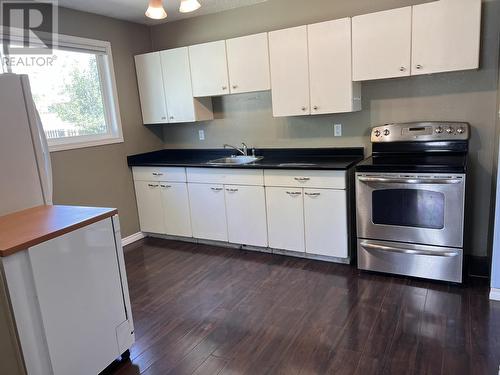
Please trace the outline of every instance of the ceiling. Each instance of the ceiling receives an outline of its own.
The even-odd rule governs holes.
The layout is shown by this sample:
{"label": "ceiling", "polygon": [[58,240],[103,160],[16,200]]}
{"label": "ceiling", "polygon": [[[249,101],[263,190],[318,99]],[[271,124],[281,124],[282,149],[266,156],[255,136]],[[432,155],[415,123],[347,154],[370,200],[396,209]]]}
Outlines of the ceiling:
{"label": "ceiling", "polygon": [[130,21],[152,25],[201,15],[221,12],[227,10],[261,3],[268,0],[199,0],[202,6],[201,8],[194,12],[183,14],[178,11],[181,0],[163,0],[165,8],[168,14],[166,19],[158,21],[148,19],[144,14],[147,7],[148,0],[58,0],[59,6],[97,14]]}

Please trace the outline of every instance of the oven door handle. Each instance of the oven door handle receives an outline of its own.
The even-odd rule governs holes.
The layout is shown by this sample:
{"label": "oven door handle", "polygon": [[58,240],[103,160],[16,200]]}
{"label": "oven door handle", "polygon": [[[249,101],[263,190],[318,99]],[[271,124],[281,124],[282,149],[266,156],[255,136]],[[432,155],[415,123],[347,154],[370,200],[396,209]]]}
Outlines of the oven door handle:
{"label": "oven door handle", "polygon": [[454,257],[459,255],[458,251],[438,251],[418,250],[402,248],[390,246],[373,244],[366,242],[361,242],[360,246],[368,250],[377,250],[387,252],[393,252],[406,254],[417,255],[437,256],[442,257]]}
{"label": "oven door handle", "polygon": [[358,176],[359,181],[363,182],[372,183],[392,183],[415,184],[458,184],[464,181],[459,178],[404,178],[380,177],[362,176]]}

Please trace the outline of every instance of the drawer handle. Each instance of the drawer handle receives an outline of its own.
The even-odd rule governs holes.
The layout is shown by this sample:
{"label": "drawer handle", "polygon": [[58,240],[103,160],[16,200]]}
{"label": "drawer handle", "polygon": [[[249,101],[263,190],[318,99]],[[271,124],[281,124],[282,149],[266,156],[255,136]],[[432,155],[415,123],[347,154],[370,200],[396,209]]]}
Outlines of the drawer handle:
{"label": "drawer handle", "polygon": [[153,172],[152,175],[155,176],[162,176],[163,174],[164,173],[157,172]]}
{"label": "drawer handle", "polygon": [[211,187],[211,190],[218,192],[223,190],[224,189],[220,188]]}
{"label": "drawer handle", "polygon": [[227,189],[226,190],[226,191],[231,192],[238,192],[238,189],[233,188],[229,188]]}
{"label": "drawer handle", "polygon": [[157,187],[160,185],[156,184],[148,184],[149,187]]}
{"label": "drawer handle", "polygon": [[312,197],[317,197],[321,195],[321,193],[307,193],[306,191],[305,195]]}
{"label": "drawer handle", "polygon": [[159,185],[163,188],[170,188],[173,186],[169,185]]}
{"label": "drawer handle", "polygon": [[311,179],[307,177],[295,177],[294,179],[297,181],[302,182],[308,181]]}
{"label": "drawer handle", "polygon": [[441,251],[419,250],[398,247],[388,246],[373,244],[366,242],[361,242],[360,246],[367,250],[375,250],[392,253],[398,253],[414,255],[439,256],[437,257],[454,257],[460,254],[456,251]]}
{"label": "drawer handle", "polygon": [[296,196],[301,195],[301,192],[298,192],[286,191],[286,194],[293,196]]}

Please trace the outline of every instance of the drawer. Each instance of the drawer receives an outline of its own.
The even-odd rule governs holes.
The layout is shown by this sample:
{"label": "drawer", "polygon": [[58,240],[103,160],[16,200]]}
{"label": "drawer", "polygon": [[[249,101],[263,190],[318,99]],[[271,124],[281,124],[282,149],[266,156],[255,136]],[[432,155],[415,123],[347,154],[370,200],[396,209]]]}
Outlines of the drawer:
{"label": "drawer", "polygon": [[203,168],[187,168],[187,181],[191,183],[229,184],[238,185],[250,185],[263,186],[264,184],[263,170],[257,169],[229,169],[219,168],[215,169]]}
{"label": "drawer", "polygon": [[319,188],[346,189],[346,171],[337,171],[293,170],[265,170],[264,173],[265,186],[284,187],[296,187]]}
{"label": "drawer", "polygon": [[185,168],[171,167],[133,167],[133,179],[136,181],[155,181],[178,182],[186,182],[186,173]]}

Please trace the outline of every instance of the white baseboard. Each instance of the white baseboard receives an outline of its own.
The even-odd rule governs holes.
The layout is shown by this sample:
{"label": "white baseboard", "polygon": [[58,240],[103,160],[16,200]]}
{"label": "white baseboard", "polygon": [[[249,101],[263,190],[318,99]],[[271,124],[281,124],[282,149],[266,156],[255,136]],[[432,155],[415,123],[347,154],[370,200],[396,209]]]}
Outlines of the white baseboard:
{"label": "white baseboard", "polygon": [[134,234],[124,238],[122,238],[122,246],[125,246],[140,240],[146,237],[146,235],[142,232],[138,232]]}
{"label": "white baseboard", "polygon": [[491,301],[492,300],[500,301],[500,289],[495,288],[491,288],[489,297]]}

